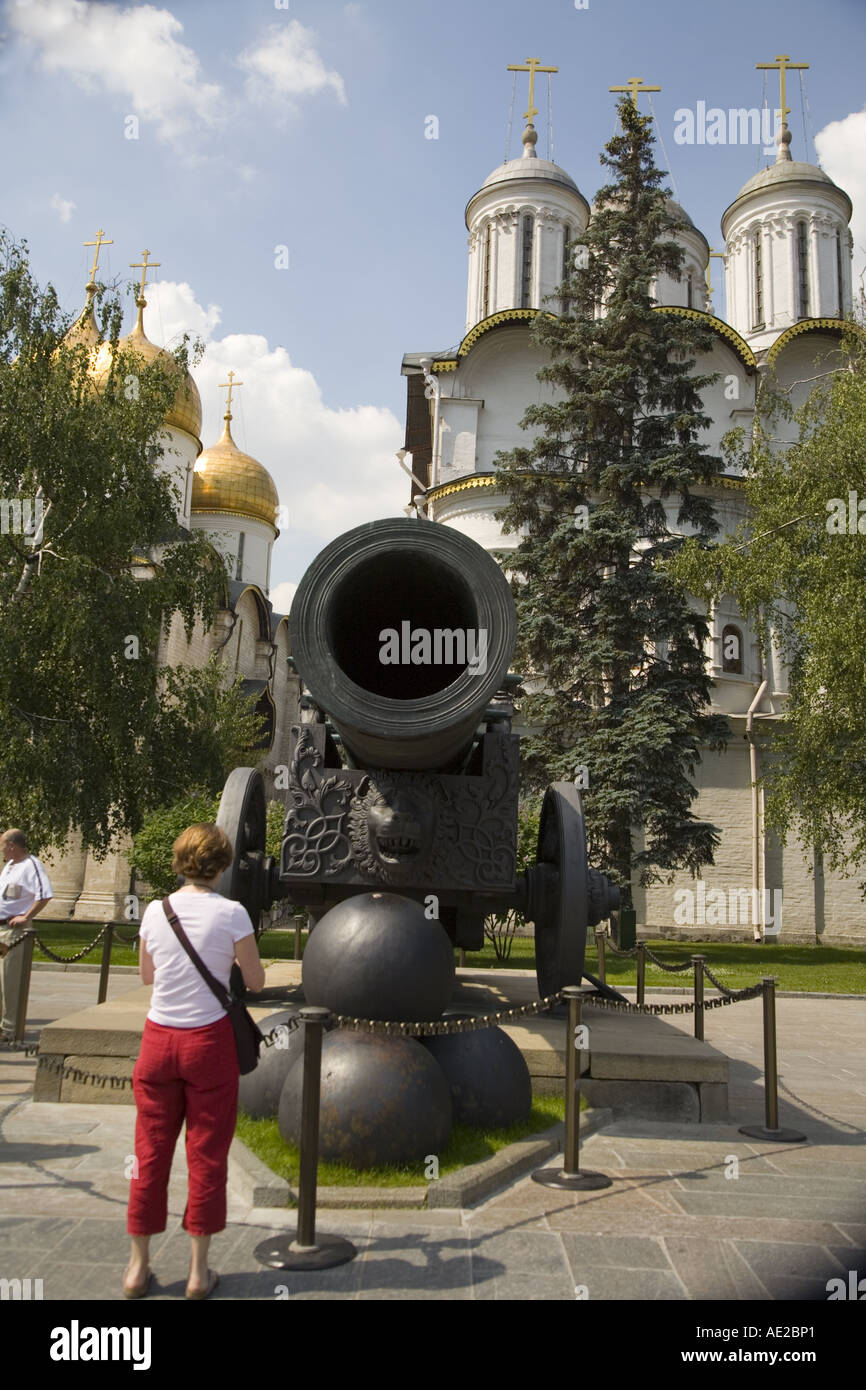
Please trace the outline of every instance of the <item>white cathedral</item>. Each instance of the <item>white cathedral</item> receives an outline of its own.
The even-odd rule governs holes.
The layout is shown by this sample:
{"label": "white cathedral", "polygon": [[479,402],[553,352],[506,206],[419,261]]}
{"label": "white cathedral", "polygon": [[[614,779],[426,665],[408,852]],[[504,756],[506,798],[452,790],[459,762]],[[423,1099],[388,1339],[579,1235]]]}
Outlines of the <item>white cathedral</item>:
{"label": "white cathedral", "polygon": [[[257,695],[256,709],[266,722],[262,752],[266,791],[273,796],[275,767],[288,762],[288,727],[297,710],[298,682],[288,666],[288,618],[274,611],[269,596],[272,547],[278,536],[278,494],[272,477],[261,463],[238,447],[231,432],[234,375],[230,371],[223,434],[210,448],[202,449],[202,401],[191,373],[180,373],[173,357],[146,338],[143,323],[149,251],[144,252],[135,326],[118,347],[135,353],[147,364],[157,359],[178,376],[177,390],[158,438],[163,451],[156,465],[170,474],[178,497],[176,516],[183,533],[204,531],[228,562],[225,601],[209,631],[199,620],[188,641],[182,619],[176,613],[161,638],[158,665],[203,667],[214,653],[223,667],[227,682],[240,675],[246,692]],[[74,836],[61,852],[46,854],[55,893],[51,916],[90,921],[120,920],[133,885],[123,845],[113,848],[103,860],[93,857]],[[88,373],[96,390],[105,382],[111,365],[112,345],[101,340],[93,309],[101,231],[95,243],[96,251],[84,309],[67,334],[66,342],[83,345],[89,353]],[[145,582],[158,556],[135,556],[135,574]]]}
{"label": "white cathedral", "polygon": [[[496,453],[531,443],[533,434],[518,425],[528,405],[557,399],[557,389],[536,379],[546,355],[530,341],[532,321],[563,281],[593,210],[567,171],[537,154],[531,91],[522,155],[496,167],[465,207],[469,254],[466,320],[459,344],[446,350],[406,353],[402,363],[407,382],[406,454],[411,454],[415,505],[432,520],[457,528],[490,550],[514,550],[520,538],[502,533],[494,514],[507,502],[493,468]],[[783,116],[775,162],[747,180],[722,214],[728,322],[712,314],[707,288],[711,245],[678,205],[673,205],[687,226],[673,237],[685,251],[681,277],[660,276],[654,287],[657,311],[699,318],[713,331],[713,351],[697,359],[695,372],[719,375],[703,395],[704,412],[713,422],[701,441],[718,456],[722,437],[736,425],[750,433],[758,381],[771,371],[795,408],[803,402],[818,373],[839,368],[839,345],[852,309],[850,198],[818,166],[791,158],[791,135]],[[754,786],[775,725],[786,716],[787,674],[774,647],[762,661],[756,636],[729,599],[711,613],[708,663],[713,680],[713,708],[727,717],[733,735],[724,754],[705,752],[698,773],[694,813],[719,827],[722,843],[699,883],[684,873],[669,884],[633,888],[639,934],[689,937],[861,943],[866,937],[863,907],[856,881],[826,873],[815,847],[790,841],[784,848],[765,826],[762,792]],[[747,516],[743,478],[729,469],[708,492],[724,536]],[[690,922],[682,889],[689,889],[697,909]],[[796,426],[782,421],[779,436],[794,440]],[[668,525],[676,532],[676,505],[671,503]]]}

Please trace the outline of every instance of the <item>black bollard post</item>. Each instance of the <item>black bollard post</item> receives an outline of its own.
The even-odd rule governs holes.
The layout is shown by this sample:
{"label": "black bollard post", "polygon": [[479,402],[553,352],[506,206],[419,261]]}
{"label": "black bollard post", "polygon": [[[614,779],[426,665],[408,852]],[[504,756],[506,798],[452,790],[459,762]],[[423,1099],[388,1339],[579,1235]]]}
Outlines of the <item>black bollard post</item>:
{"label": "black bollard post", "polygon": [[583,987],[568,986],[562,992],[568,1006],[565,1058],[566,1077],[565,1159],[563,1168],[542,1168],[532,1173],[532,1179],[539,1184],[567,1190],[595,1190],[610,1187],[613,1180],[601,1173],[579,1169],[579,1136],[580,1102],[579,1064],[581,1020],[581,1001],[586,991]]}
{"label": "black bollard post", "polygon": [[105,923],[99,981],[97,1003],[101,1004],[106,1001],[111,958],[111,953],[113,942],[113,922]]}
{"label": "black bollard post", "polygon": [[645,1001],[646,957],[646,943],[642,941],[637,944],[637,994],[636,1001],[638,1005],[643,1005]]}
{"label": "black bollard post", "polygon": [[24,941],[16,949],[21,952],[22,956],[20,967],[20,984],[14,1034],[14,1042],[23,1042],[25,1032],[35,939],[35,931],[31,929],[25,929]]}
{"label": "black bollard post", "polygon": [[765,976],[762,981],[763,989],[763,1028],[765,1083],[765,1126],[756,1125],[740,1127],[739,1132],[749,1137],[779,1142],[805,1142],[808,1136],[795,1130],[778,1127],[777,1051],[775,1009],[775,978]]}
{"label": "black bollard post", "polygon": [[694,1038],[704,1041],[704,1017],[703,1002],[704,998],[703,979],[703,968],[705,957],[699,954],[693,954],[691,958],[693,966],[694,982]]}
{"label": "black bollard post", "polygon": [[304,1025],[303,1083],[302,1090],[297,1236],[294,1240],[271,1238],[259,1244],[253,1251],[257,1260],[268,1267],[286,1270],[304,1270],[330,1268],[347,1262],[357,1255],[356,1247],[342,1237],[331,1235],[316,1235],[316,1206],[322,1038],[324,1025],[331,1013],[325,1008],[306,1006],[300,1010],[299,1016]]}

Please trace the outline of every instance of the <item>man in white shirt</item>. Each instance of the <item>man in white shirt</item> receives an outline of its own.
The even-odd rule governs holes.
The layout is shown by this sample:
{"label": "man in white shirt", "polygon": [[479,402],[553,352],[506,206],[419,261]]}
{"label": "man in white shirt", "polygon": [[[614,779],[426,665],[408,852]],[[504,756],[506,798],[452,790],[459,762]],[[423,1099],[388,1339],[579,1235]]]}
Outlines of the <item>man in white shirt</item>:
{"label": "man in white shirt", "polygon": [[5,1041],[14,1039],[24,957],[23,948],[9,951],[9,946],[20,936],[21,932],[53,897],[53,891],[45,869],[40,860],[28,852],[26,839],[22,831],[13,828],[6,831],[0,838],[0,848],[5,863],[0,875],[0,1016],[0,1032]]}

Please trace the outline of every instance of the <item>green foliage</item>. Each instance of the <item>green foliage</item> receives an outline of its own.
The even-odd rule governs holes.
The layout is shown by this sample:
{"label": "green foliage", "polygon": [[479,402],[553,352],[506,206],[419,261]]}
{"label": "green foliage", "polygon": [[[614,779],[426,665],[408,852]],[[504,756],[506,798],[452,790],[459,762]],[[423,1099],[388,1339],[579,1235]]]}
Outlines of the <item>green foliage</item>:
{"label": "green foliage", "polygon": [[[780,409],[778,389],[761,392],[751,448],[747,454],[746,496],[752,519],[720,546],[690,541],[671,567],[684,588],[716,600],[723,593],[733,593],[743,614],[755,621],[767,655],[771,642],[789,665],[790,692],[784,725],[776,727],[765,761],[766,821],[784,838],[795,832],[803,844],[817,846],[834,870],[851,873],[866,867],[866,648],[866,536],[866,519],[857,514],[857,499],[866,498],[866,338],[853,329],[844,349],[844,370],[830,371],[826,362],[815,365],[823,378],[794,416],[798,438],[790,447],[779,449],[773,438]],[[849,492],[854,492],[853,535],[848,531]],[[840,533],[836,517],[844,510],[846,516]]]}
{"label": "green foliage", "polygon": [[135,837],[128,858],[130,865],[155,896],[165,896],[177,887],[177,877],[171,870],[172,847],[176,839],[193,823],[215,823],[220,797],[198,790],[169,805],[150,812]]}
{"label": "green foliage", "polygon": [[[34,844],[59,846],[77,828],[85,845],[100,854],[118,834],[136,832],[148,810],[177,798],[185,787],[212,785],[237,753],[242,712],[235,699],[217,699],[213,672],[159,671],[158,650],[170,616],[180,613],[188,635],[197,619],[208,627],[225,598],[226,571],[219,554],[200,532],[181,537],[176,521],[177,490],[166,472],[154,466],[163,451],[155,441],[188,356],[185,344],[168,367],[117,349],[122,307],[117,294],[99,293],[99,316],[113,350],[103,387],[97,392],[88,373],[89,351],[63,341],[69,322],[61,313],[54,288],[40,289],[30,274],[25,247],[0,232],[0,499],[42,499],[43,536],[13,528],[0,535],[0,820],[25,826]],[[206,729],[200,720],[206,711],[217,713],[217,725]]]}
{"label": "green foliage", "polygon": [[[439,1176],[456,1172],[468,1165],[486,1160],[508,1145],[543,1131],[564,1119],[564,1099],[559,1096],[535,1096],[528,1122],[499,1130],[481,1130],[464,1124],[454,1124],[448,1144],[439,1159]],[[242,1112],[238,1116],[236,1135],[265,1163],[280,1176],[297,1185],[299,1171],[299,1146],[286,1144],[280,1136],[276,1119],[253,1119]],[[400,1166],[392,1165],[360,1170],[343,1163],[320,1160],[318,1174],[319,1186],[425,1186],[425,1160]],[[587,1108],[583,1097],[581,1108]]]}
{"label": "green foliage", "polygon": [[587,765],[590,781],[584,795],[592,860],[624,887],[627,898],[634,872],[647,884],[684,867],[693,872],[712,860],[718,831],[692,814],[693,777],[704,747],[720,748],[729,734],[726,722],[708,712],[710,688],[702,649],[708,627],[662,566],[681,545],[679,530],[687,526],[706,540],[719,529],[703,485],[713,483],[722,461],[706,453],[699,437],[708,424],[699,391],[714,379],[695,372],[695,354],[711,348],[711,336],[701,322],[655,310],[650,288],[657,274],[678,274],[683,253],[668,235],[682,225],[661,188],[663,174],[654,167],[650,123],[626,98],[618,105],[621,129],[600,157],[615,179],[601,190],[584,238],[589,264],[573,270],[554,298],[567,309],[563,316],[538,315],[533,335],[550,359],[538,377],[562,394],[529,407],[520,423],[537,431],[533,444],[498,457],[497,469],[510,503],[499,515],[506,532],[521,534],[520,545],[506,556],[520,622],[519,658],[532,690],[521,706],[525,721],[538,731],[525,745],[524,770],[536,792],[552,780],[572,780],[577,766]]}
{"label": "green foliage", "polygon": [[266,852],[279,862],[281,851],[283,831],[286,812],[286,807],[284,803],[277,800],[268,801],[267,808],[266,837]]}

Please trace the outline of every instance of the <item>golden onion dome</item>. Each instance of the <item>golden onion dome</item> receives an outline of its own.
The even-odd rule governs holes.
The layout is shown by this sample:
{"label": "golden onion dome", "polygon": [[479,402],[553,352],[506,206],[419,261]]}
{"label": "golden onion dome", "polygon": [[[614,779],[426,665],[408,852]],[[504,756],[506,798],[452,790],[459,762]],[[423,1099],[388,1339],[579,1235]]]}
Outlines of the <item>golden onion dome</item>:
{"label": "golden onion dome", "polygon": [[225,513],[267,523],[278,534],[276,523],[278,495],[274,482],[266,468],[254,458],[240,450],[233,439],[230,428],[231,412],[226,411],[224,433],[215,444],[201,453],[194,466],[191,513]]}
{"label": "golden onion dome", "polygon": [[[143,326],[143,312],[146,302],[142,297],[136,300],[138,308],[137,322],[131,333],[119,340],[118,348],[135,354],[143,359],[145,366],[157,361],[172,375],[178,379],[178,387],[172,404],[164,417],[166,425],[183,431],[200,443],[202,412],[200,395],[192,375],[180,366],[172,355],[150,341],[145,334]],[[112,364],[114,352],[110,343],[104,342],[93,350],[89,373],[98,390],[105,382]]]}
{"label": "golden onion dome", "polygon": [[86,287],[87,297],[85,306],[78,318],[71,326],[64,336],[63,342],[68,347],[83,346],[92,352],[100,346],[100,333],[95,319],[94,306],[94,298],[97,287],[95,283],[91,281]]}

